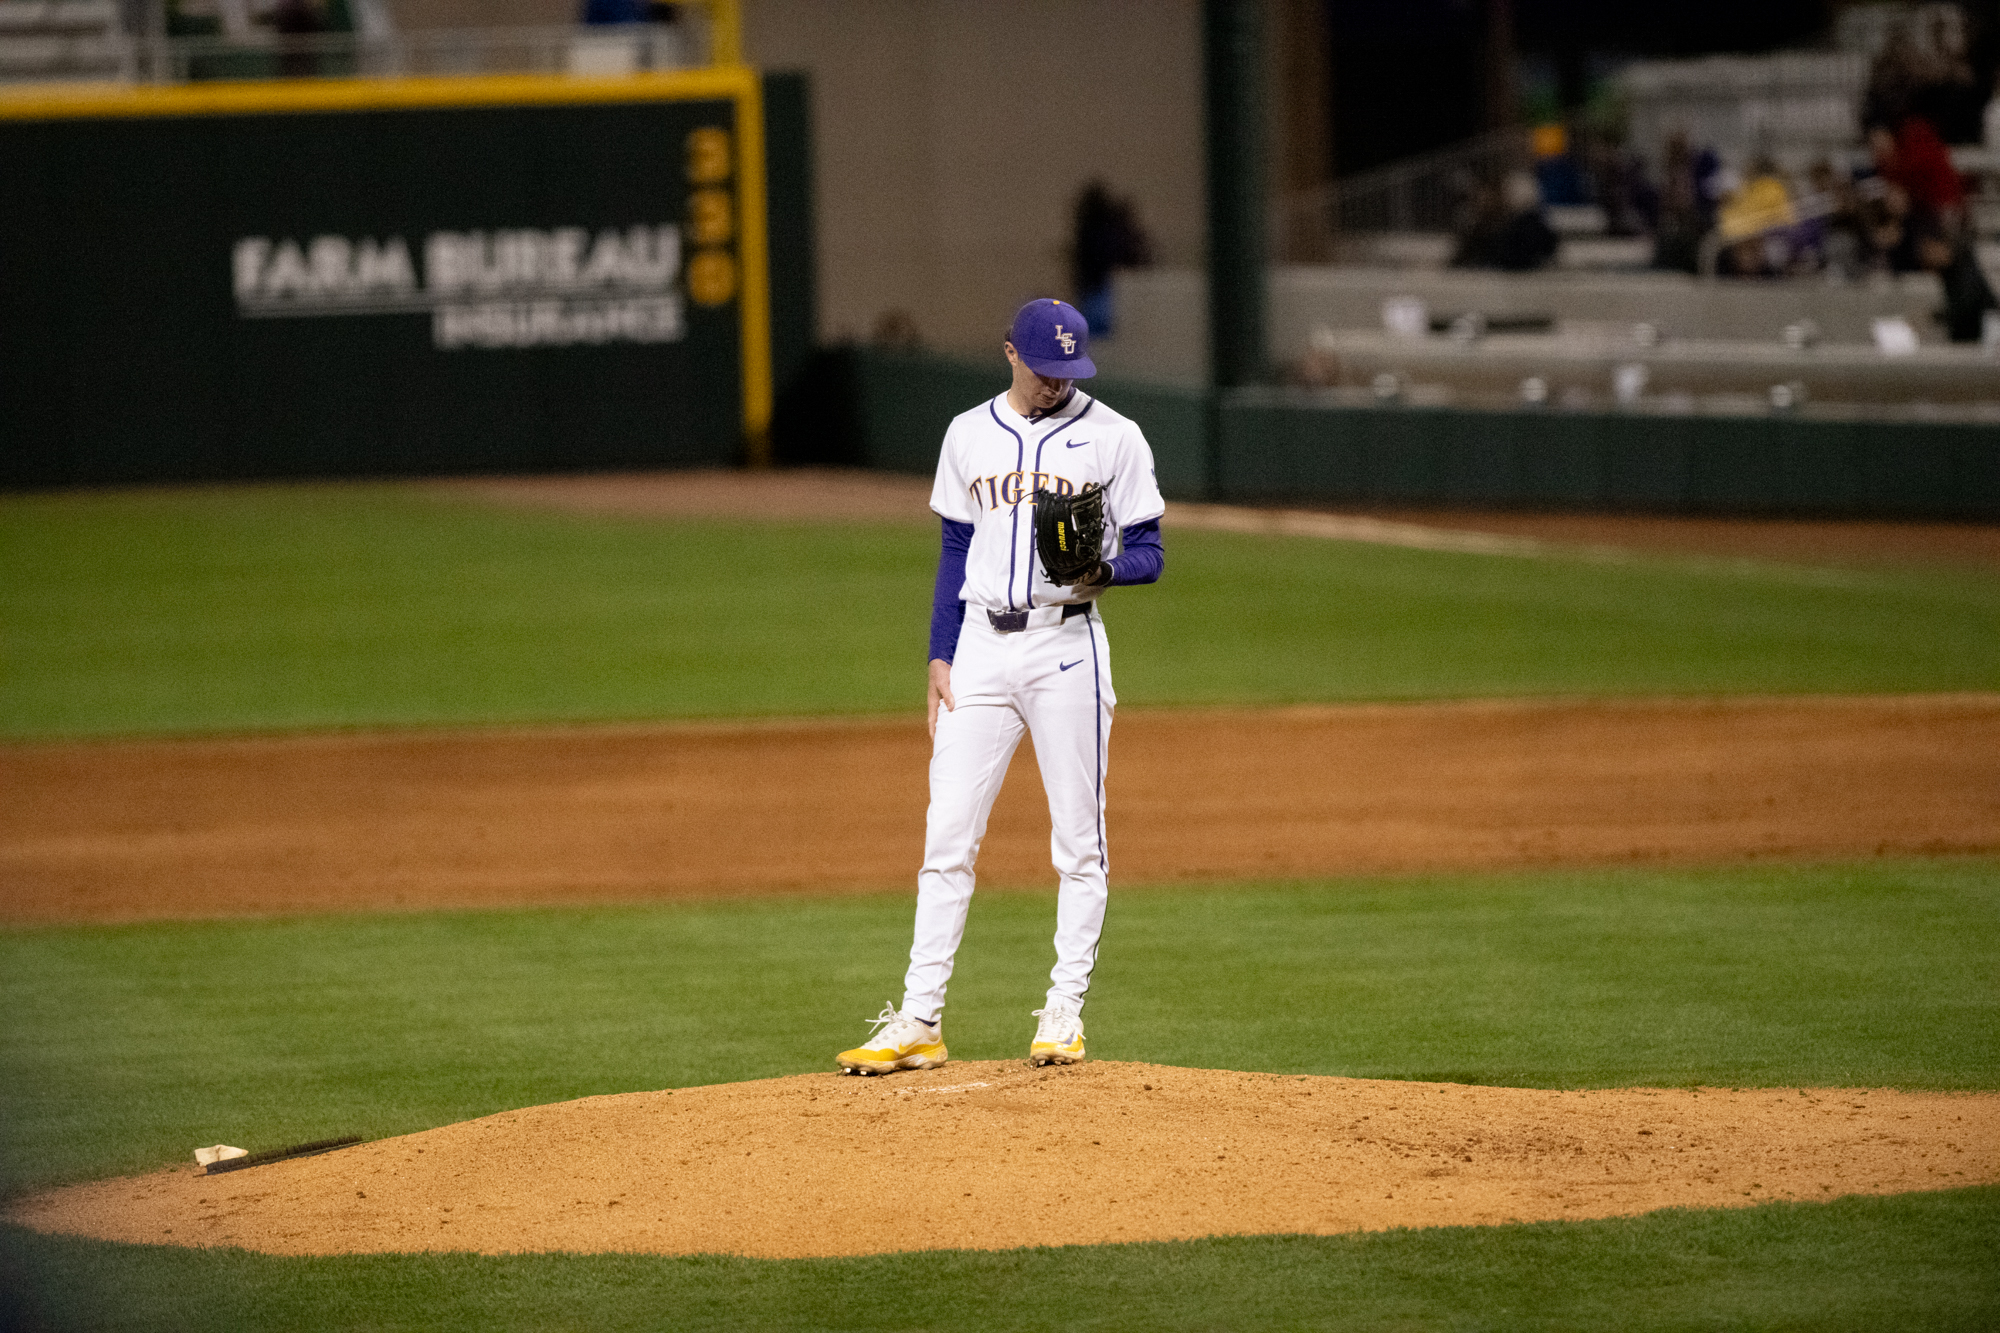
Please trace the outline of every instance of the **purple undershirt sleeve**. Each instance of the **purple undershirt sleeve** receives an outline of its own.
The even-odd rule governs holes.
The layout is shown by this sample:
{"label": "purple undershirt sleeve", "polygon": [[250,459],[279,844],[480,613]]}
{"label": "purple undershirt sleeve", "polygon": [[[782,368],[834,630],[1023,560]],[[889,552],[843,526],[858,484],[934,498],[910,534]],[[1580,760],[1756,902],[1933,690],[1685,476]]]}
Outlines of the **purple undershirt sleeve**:
{"label": "purple undershirt sleeve", "polygon": [[972,524],[941,519],[941,548],[936,578],[928,660],[953,661],[965,614],[965,603],[958,596],[964,582],[969,549],[974,530]]}
{"label": "purple undershirt sleeve", "polygon": [[1157,581],[1164,568],[1164,555],[1158,520],[1151,520],[1122,529],[1123,547],[1121,553],[1110,561],[1113,574],[1109,587],[1149,584]]}

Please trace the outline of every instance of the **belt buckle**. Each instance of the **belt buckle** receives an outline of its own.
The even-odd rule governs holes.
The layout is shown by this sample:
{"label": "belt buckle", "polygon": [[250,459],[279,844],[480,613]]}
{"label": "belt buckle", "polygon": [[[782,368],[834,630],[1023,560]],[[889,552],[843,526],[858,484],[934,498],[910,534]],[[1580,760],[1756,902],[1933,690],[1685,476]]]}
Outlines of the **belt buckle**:
{"label": "belt buckle", "polygon": [[1024,631],[1027,627],[1030,613],[1026,610],[1003,612],[988,610],[986,614],[993,629],[1000,633],[1011,633]]}

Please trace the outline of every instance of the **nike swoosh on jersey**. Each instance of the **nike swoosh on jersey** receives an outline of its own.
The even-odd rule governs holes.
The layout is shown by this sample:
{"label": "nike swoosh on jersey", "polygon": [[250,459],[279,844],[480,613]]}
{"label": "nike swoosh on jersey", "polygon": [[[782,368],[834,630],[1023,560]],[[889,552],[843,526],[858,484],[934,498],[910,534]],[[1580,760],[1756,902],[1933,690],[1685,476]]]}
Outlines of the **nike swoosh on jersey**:
{"label": "nike swoosh on jersey", "polygon": [[1086,441],[1067,442],[1065,448],[1072,449],[1085,446],[1091,442],[1086,440]]}
{"label": "nike swoosh on jersey", "polygon": [[1059,664],[1059,670],[1065,672],[1073,667],[1080,665],[1084,659],[1078,659],[1077,661],[1065,664]]}

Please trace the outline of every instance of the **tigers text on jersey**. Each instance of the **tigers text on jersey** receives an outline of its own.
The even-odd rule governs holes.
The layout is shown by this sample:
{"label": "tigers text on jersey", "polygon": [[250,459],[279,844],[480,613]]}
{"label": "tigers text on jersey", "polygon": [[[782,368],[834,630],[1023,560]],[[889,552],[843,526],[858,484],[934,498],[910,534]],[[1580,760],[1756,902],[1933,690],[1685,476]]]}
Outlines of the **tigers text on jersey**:
{"label": "tigers text on jersey", "polygon": [[940,517],[974,526],[963,587],[958,595],[971,606],[995,610],[1015,610],[1089,600],[1102,591],[1053,585],[1047,580],[1036,553],[1033,493],[1038,488],[1073,494],[1092,481],[1106,485],[1106,525],[1102,557],[1109,561],[1121,551],[1123,528],[1160,518],[1164,511],[1151,451],[1138,425],[1078,389],[1051,414],[1032,420],[1013,411],[1005,393],[955,418],[946,432],[930,505]]}

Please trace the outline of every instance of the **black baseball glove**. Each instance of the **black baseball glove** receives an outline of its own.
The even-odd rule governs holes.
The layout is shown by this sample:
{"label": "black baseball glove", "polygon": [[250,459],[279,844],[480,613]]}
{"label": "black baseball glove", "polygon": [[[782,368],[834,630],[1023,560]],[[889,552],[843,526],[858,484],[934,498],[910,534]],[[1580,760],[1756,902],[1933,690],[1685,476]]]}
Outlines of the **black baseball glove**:
{"label": "black baseball glove", "polygon": [[1110,566],[1101,559],[1104,530],[1104,487],[1093,481],[1071,496],[1037,488],[1034,494],[1037,550],[1051,583],[1063,586],[1078,585],[1093,586],[1110,582]]}

